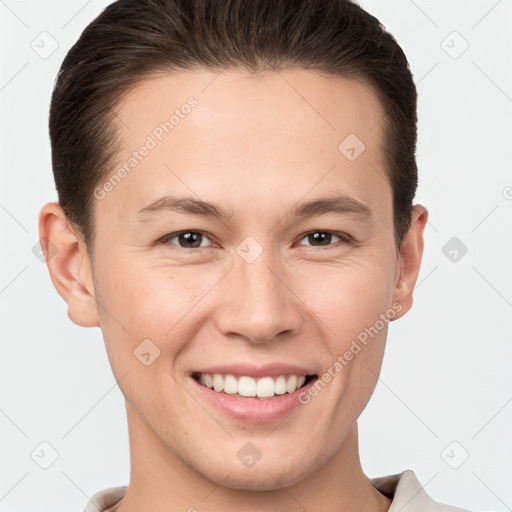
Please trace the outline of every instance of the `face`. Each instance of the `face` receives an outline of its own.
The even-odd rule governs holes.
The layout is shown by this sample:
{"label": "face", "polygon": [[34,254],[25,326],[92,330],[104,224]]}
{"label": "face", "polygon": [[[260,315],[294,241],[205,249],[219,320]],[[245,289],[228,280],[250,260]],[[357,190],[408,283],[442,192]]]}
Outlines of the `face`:
{"label": "face", "polygon": [[[121,100],[117,110],[122,144],[115,176],[109,174],[96,188],[93,271],[88,292],[95,297],[88,314],[101,326],[113,372],[126,399],[131,439],[152,447],[163,460],[179,460],[209,480],[234,489],[275,489],[276,481],[292,485],[331,462],[374,391],[383,355],[388,321],[400,317],[410,306],[410,287],[402,282],[407,273],[417,274],[415,263],[404,266],[394,244],[392,194],[383,161],[382,108],[372,90],[365,83],[329,78],[307,70],[288,70],[252,76],[234,72],[182,72],[146,79]],[[272,398],[242,397],[235,393],[251,394],[253,384],[261,395],[275,393]],[[309,377],[298,391],[293,375]],[[214,391],[223,382],[231,392]],[[261,458],[252,466],[247,456]]]}

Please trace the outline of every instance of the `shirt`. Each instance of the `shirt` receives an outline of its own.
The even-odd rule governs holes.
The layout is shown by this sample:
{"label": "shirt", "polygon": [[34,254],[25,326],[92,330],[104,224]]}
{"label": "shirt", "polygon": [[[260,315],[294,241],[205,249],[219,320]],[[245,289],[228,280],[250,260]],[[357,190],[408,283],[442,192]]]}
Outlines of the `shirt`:
{"label": "shirt", "polygon": [[[388,512],[469,512],[468,510],[454,507],[437,502],[430,498],[423,488],[412,470],[406,470],[401,473],[380,477],[372,478],[371,482],[373,486],[392,501]],[[106,489],[95,494],[88,503],[84,512],[109,512],[109,509],[119,502],[126,492],[127,486]]]}

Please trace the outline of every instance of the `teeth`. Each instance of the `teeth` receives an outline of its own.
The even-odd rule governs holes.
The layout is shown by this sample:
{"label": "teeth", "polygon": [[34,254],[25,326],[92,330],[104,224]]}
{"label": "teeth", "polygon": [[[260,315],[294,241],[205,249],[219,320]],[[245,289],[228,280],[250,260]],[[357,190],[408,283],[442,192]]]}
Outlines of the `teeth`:
{"label": "teeth", "polygon": [[[238,381],[238,393],[242,396],[247,396],[252,397],[256,396],[257,392],[256,382],[253,378],[246,376],[242,376]],[[215,374],[218,375],[222,378],[219,374]]]}
{"label": "teeth", "polygon": [[239,388],[239,384],[236,378],[232,375],[226,375],[225,379],[224,380],[224,392],[229,394],[233,394],[238,393]]}
{"label": "teeth", "polygon": [[238,378],[231,374],[224,375],[216,373],[212,375],[208,374],[200,374],[199,378],[199,382],[203,385],[217,392],[223,392],[229,394],[238,394],[245,397],[256,397],[263,398],[272,397],[275,395],[282,395],[286,393],[292,393],[304,385],[306,379],[306,375],[291,375],[287,376],[281,375],[276,378],[268,376],[257,379],[247,376],[242,376]]}
{"label": "teeth", "polygon": [[224,386],[224,380],[221,374],[214,374],[213,377],[213,387],[216,392],[219,392],[223,390]]}
{"label": "teeth", "polygon": [[288,379],[286,385],[286,389],[288,393],[291,393],[297,389],[297,376],[295,375],[291,375]]}
{"label": "teeth", "polygon": [[282,394],[286,393],[286,380],[284,376],[279,376],[276,380],[274,390],[276,394]]}
{"label": "teeth", "polygon": [[258,397],[269,397],[274,396],[275,392],[274,391],[274,380],[270,377],[264,377],[257,380],[257,391],[256,393]]}

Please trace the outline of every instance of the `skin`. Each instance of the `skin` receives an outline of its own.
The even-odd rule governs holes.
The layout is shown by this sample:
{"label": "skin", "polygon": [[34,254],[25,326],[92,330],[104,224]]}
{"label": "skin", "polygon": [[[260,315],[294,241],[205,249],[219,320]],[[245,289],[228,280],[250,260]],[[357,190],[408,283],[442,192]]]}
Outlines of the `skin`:
{"label": "skin", "polygon": [[[393,236],[392,191],[386,177],[382,147],[382,108],[371,88],[363,82],[335,79],[309,70],[287,70],[256,75],[224,70],[221,74],[204,70],[159,75],[140,83],[121,99],[117,110],[123,142],[118,161],[122,164],[156,126],[193,95],[199,104],[110,192],[95,202],[94,258],[92,262],[77,230],[69,224],[57,202],[44,205],[40,217],[40,237],[50,239],[58,251],[47,263],[53,284],[67,303],[70,320],[81,326],[101,326],[111,367],[126,400],[131,456],[131,476],[127,493],[116,510],[196,510],[297,511],[386,511],[392,501],[376,490],[361,468],[358,445],[357,420],[374,391],[384,354],[388,324],[312,400],[278,421],[245,423],[226,416],[199,397],[188,373],[208,365],[249,361],[260,364],[276,361],[311,367],[320,375],[350,348],[352,340],[394,306],[400,308],[394,320],[409,311],[423,253],[423,234],[428,215],[424,206],[415,205],[410,228],[398,253]],[[138,220],[137,212],[164,195],[187,196],[217,204],[229,213],[225,219],[166,210]],[[370,215],[338,212],[302,217],[290,215],[298,204],[336,194],[343,194],[368,206]],[[188,230],[207,231],[200,248],[184,249],[176,236],[158,244],[165,235]],[[355,161],[349,161],[337,148],[348,134],[356,134],[367,148]],[[147,368],[134,355],[135,348],[147,337],[159,348],[160,356]],[[264,252],[249,264],[235,250],[247,236],[254,237]],[[261,451],[262,458],[249,469],[241,463],[236,454],[249,440]],[[306,235],[326,231],[349,235],[349,242],[334,236],[322,246]]]}

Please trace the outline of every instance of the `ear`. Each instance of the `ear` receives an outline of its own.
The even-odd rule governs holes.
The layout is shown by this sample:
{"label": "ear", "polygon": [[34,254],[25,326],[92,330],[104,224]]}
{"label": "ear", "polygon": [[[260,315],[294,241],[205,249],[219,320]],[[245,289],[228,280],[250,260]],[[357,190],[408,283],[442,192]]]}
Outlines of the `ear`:
{"label": "ear", "polygon": [[100,326],[92,273],[92,268],[85,244],[77,229],[70,225],[62,209],[57,202],[45,204],[39,215],[39,228],[40,244],[45,256],[51,279],[57,291],[68,305],[68,316],[75,324],[85,327]]}
{"label": "ear", "polygon": [[424,231],[428,218],[428,211],[421,205],[415,205],[413,209],[410,226],[407,232],[404,236],[400,252],[398,256],[399,275],[395,287],[393,294],[393,303],[399,303],[403,306],[400,312],[392,320],[398,319],[411,309],[413,302],[413,291],[419,274],[424,246]]}

